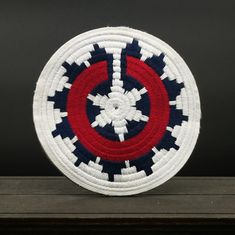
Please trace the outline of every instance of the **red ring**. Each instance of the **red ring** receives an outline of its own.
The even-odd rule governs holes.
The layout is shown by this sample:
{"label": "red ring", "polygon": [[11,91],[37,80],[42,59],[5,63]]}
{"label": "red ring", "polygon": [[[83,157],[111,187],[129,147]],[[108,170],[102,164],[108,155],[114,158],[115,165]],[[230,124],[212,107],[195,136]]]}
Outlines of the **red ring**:
{"label": "red ring", "polygon": [[149,152],[152,148],[158,144],[166,130],[167,125],[169,121],[169,99],[166,89],[159,76],[155,73],[153,69],[148,66],[143,62],[133,57],[127,56],[127,75],[128,75],[136,79],[147,89],[150,100],[150,112],[149,119],[144,129],[137,135],[123,142],[114,141],[106,139],[91,127],[86,111],[87,95],[100,83],[108,79],[107,66],[107,62],[103,61],[92,65],[81,73],[75,80],[72,85],[68,95],[67,104],[68,120],[72,129],[80,142],[84,146],[93,154],[107,160],[118,161],[129,160],[137,158]]}

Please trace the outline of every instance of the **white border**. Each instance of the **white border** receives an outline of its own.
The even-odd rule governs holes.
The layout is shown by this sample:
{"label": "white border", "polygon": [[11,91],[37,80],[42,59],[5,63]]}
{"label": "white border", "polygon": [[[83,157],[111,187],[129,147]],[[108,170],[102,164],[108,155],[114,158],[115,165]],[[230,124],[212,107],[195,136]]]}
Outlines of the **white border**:
{"label": "white border", "polygon": [[[95,29],[79,35],[69,41],[65,44],[53,55],[44,68],[38,80],[35,92],[33,104],[33,114],[36,131],[39,139],[45,151],[54,164],[70,179],[83,187],[96,192],[108,195],[130,195],[140,193],[151,189],[165,182],[177,173],[182,167],[188,159],[192,152],[199,134],[200,122],[200,103],[199,96],[196,84],[192,74],[183,59],[168,45],[159,39],[141,31],[125,27],[104,27],[106,28]],[[97,38],[106,40],[108,37],[123,41],[133,37],[152,48],[152,52],[156,53],[160,50],[164,53],[169,61],[164,61],[171,67],[184,83],[187,96],[188,110],[189,120],[183,132],[183,141],[178,151],[161,165],[156,166],[157,170],[149,176],[130,182],[107,182],[103,180],[97,179],[80,169],[75,167],[74,165],[61,150],[55,141],[51,134],[48,118],[47,107],[47,98],[50,87],[48,82],[52,82],[61,65],[76,48],[93,41],[96,42]]]}

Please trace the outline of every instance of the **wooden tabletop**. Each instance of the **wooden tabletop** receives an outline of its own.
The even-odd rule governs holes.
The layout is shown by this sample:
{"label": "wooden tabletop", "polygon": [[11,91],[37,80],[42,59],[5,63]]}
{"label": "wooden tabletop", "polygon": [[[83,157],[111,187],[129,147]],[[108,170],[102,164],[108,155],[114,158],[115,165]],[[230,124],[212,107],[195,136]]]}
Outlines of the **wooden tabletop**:
{"label": "wooden tabletop", "polygon": [[40,231],[43,227],[44,235],[46,230],[52,234],[51,227],[56,234],[65,231],[76,232],[87,228],[90,232],[94,227],[96,232],[112,231],[118,228],[133,231],[138,228],[138,230],[144,229],[149,231],[171,231],[181,229],[185,233],[185,226],[198,232],[203,226],[209,231],[213,231],[217,229],[229,232],[234,232],[235,220],[235,177],[175,177],[162,185],[152,190],[142,194],[133,196],[117,197],[112,197],[100,195],[86,190],[76,185],[64,177],[0,177],[0,231],[10,232],[25,231]]}

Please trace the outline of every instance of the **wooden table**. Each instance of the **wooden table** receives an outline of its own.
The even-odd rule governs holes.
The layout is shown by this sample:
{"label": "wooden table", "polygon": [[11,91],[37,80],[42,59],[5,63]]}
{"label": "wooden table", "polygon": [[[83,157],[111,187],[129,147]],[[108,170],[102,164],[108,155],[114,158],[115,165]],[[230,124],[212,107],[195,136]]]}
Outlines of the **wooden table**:
{"label": "wooden table", "polygon": [[64,177],[0,177],[0,234],[80,234],[84,233],[89,234],[135,234],[139,232],[147,234],[214,234],[217,232],[225,234],[235,234],[235,177],[175,177],[161,186],[153,190],[140,195],[124,197],[110,197],[96,194],[79,187]]}

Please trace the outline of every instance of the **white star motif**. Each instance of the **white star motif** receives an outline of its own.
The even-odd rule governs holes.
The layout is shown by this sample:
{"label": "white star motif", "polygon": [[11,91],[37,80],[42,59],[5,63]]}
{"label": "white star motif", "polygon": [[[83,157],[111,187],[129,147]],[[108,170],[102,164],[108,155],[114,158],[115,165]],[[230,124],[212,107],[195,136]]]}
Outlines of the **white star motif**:
{"label": "white star motif", "polygon": [[142,95],[148,91],[144,88],[138,91],[135,87],[130,91],[125,91],[123,88],[123,81],[116,79],[112,80],[111,92],[107,96],[98,94],[95,96],[89,94],[87,98],[91,100],[95,106],[99,106],[101,110],[100,113],[96,116],[95,121],[90,126],[94,127],[98,126],[103,127],[108,124],[112,124],[114,128],[114,132],[118,135],[120,141],[124,141],[124,134],[128,132],[127,127],[127,121],[131,121],[133,120],[138,122],[143,121],[147,122],[149,118],[145,115],[143,115],[141,111],[136,109],[136,102],[140,100]]}

